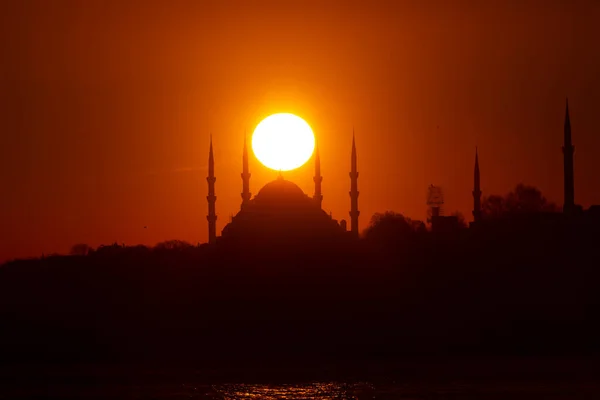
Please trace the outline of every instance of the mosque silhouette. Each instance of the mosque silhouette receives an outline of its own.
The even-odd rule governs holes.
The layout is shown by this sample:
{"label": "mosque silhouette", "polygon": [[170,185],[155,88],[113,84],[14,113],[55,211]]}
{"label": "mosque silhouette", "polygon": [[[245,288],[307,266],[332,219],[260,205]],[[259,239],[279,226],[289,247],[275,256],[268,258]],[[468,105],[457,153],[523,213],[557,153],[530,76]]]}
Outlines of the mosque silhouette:
{"label": "mosque silhouette", "polygon": [[350,230],[348,230],[346,220],[337,221],[322,209],[323,196],[321,189],[322,178],[320,170],[320,159],[318,146],[315,150],[315,175],[313,179],[315,186],[314,195],[311,197],[304,193],[300,187],[279,175],[277,179],[265,184],[253,198],[249,188],[250,174],[248,164],[248,150],[246,140],[244,140],[243,153],[242,190],[242,201],[240,210],[223,229],[219,238],[216,233],[216,207],[214,159],[211,136],[208,164],[208,216],[207,214],[209,244],[222,243],[274,243],[284,241],[294,242],[310,240],[333,240],[343,238],[358,238],[359,233],[358,224],[358,179],[356,146],[353,134],[352,145],[350,178],[351,182],[350,199]]}

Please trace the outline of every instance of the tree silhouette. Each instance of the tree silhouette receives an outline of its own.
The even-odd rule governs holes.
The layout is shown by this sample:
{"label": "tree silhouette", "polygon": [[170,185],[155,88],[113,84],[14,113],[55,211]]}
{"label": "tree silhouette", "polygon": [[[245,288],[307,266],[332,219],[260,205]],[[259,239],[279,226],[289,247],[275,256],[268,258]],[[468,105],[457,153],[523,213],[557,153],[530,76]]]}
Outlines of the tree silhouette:
{"label": "tree silhouette", "polygon": [[388,243],[410,238],[414,236],[417,232],[421,233],[426,231],[426,226],[422,221],[414,220],[392,211],[387,211],[383,213],[375,213],[372,217],[369,225],[364,232],[364,237],[366,240],[383,243]]}
{"label": "tree silhouette", "polygon": [[456,211],[450,215],[456,217],[458,225],[460,228],[464,228],[468,227],[468,225],[464,216],[461,212],[457,211]]}
{"label": "tree silhouette", "polygon": [[516,185],[515,189],[504,196],[496,195],[491,195],[483,198],[482,205],[482,216],[489,219],[512,215],[545,212],[555,212],[559,211],[559,207],[555,204],[549,201],[544,197],[539,189],[533,186],[522,184]]}
{"label": "tree silhouette", "polygon": [[94,255],[99,256],[105,257],[106,256],[111,256],[119,254],[122,254],[125,248],[125,246],[124,245],[120,245],[116,242],[110,245],[101,245],[94,251]]}
{"label": "tree silhouette", "polygon": [[482,210],[482,216],[489,219],[494,218],[498,218],[503,216],[507,214],[508,212],[506,205],[505,198],[499,195],[491,195],[483,198],[481,206]]}
{"label": "tree silhouette", "polygon": [[180,250],[187,249],[193,247],[190,243],[184,241],[178,240],[170,240],[162,242],[161,242],[157,244],[154,248],[154,249],[159,250]]}
{"label": "tree silhouette", "polygon": [[88,254],[92,249],[91,247],[86,244],[82,243],[79,243],[72,246],[69,254],[72,255],[80,256],[84,256]]}

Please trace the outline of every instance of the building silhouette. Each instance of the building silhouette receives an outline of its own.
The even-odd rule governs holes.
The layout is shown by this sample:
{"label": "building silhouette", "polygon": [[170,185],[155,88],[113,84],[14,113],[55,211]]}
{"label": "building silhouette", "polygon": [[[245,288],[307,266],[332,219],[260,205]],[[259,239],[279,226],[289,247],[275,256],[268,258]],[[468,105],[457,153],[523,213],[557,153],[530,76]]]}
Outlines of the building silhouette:
{"label": "building silhouette", "polygon": [[250,180],[251,174],[249,170],[247,142],[245,137],[242,158],[242,201],[240,209],[223,229],[220,238],[216,236],[216,205],[214,165],[212,138],[209,153],[209,173],[207,178],[209,189],[208,201],[209,211],[207,218],[209,222],[209,243],[270,243],[288,241],[296,243],[300,240],[317,240],[350,237],[358,238],[358,193],[358,177],[355,139],[353,134],[351,156],[350,214],[351,218],[350,231],[347,231],[347,225],[345,220],[338,221],[322,209],[323,194],[319,147],[315,146],[314,167],[314,195],[311,197],[306,194],[294,183],[285,179],[280,173],[277,179],[264,185],[253,198],[250,192]]}
{"label": "building silhouette", "polygon": [[358,199],[359,195],[358,186],[358,178],[359,174],[357,170],[357,158],[354,131],[353,134],[352,142],[351,159],[351,171],[349,175],[351,179],[351,189],[349,193],[351,200],[351,209],[349,213],[351,220],[351,232],[354,237],[358,238],[359,234],[358,220],[360,213],[358,209]]}
{"label": "building silhouette", "polygon": [[481,209],[481,197],[482,193],[480,187],[480,174],[478,156],[478,149],[476,148],[475,160],[474,173],[474,188],[472,193],[473,197],[473,208],[472,215],[473,213],[474,222],[476,223],[480,222],[482,214]]}
{"label": "building silhouette", "polygon": [[241,194],[242,200],[242,208],[250,201],[251,197],[250,189],[249,188],[251,175],[249,171],[248,160],[247,141],[247,137],[248,136],[244,135],[243,154],[242,159],[243,157],[243,170],[241,175],[242,181],[242,187],[243,189]]}
{"label": "building silhouette", "polygon": [[323,197],[321,189],[321,185],[323,178],[321,175],[320,164],[320,157],[318,145],[315,148],[315,175],[313,178],[315,185],[315,191],[313,196],[315,204],[319,209],[322,207],[322,203]]}
{"label": "building silhouette", "polygon": [[212,140],[212,134],[210,138],[210,143],[208,165],[208,175],[207,179],[208,185],[208,194],[207,198],[208,206],[208,213],[207,217],[208,223],[208,238],[209,244],[215,244],[217,236],[216,233],[216,222],[217,218],[216,211],[216,203],[215,186],[216,178],[214,174],[214,160]]}
{"label": "building silhouette", "polygon": [[572,145],[571,128],[568,104],[568,98],[566,101],[566,106],[564,126],[564,144],[562,150],[563,150],[564,172],[564,194],[563,211],[565,214],[572,215],[575,211],[574,188],[574,162],[573,158],[574,152],[574,146]]}
{"label": "building silhouette", "polygon": [[564,127],[564,143],[562,148],[563,154],[564,182],[564,191],[563,212],[566,216],[573,217],[578,217],[582,216],[589,222],[600,223],[600,205],[592,205],[585,211],[581,205],[576,204],[575,200],[574,177],[574,155],[575,147],[572,143],[571,124],[570,119],[568,97],[566,103]]}

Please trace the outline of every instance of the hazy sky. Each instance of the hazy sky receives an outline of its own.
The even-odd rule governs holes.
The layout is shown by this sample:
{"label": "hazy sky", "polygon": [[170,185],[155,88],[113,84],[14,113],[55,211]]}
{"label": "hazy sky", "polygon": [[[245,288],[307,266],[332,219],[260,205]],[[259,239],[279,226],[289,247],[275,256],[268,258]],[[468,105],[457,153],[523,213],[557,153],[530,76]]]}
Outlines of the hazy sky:
{"label": "hazy sky", "polygon": [[[209,133],[213,134],[216,164],[218,233],[241,203],[241,154],[244,130],[252,131],[261,119],[274,112],[292,112],[304,118],[313,128],[320,144],[323,180],[324,209],[338,219],[348,219],[351,129],[355,128],[358,152],[361,229],[366,227],[373,212],[393,210],[418,219],[425,219],[427,186],[433,183],[444,188],[446,214],[458,210],[471,219],[474,149],[479,146],[483,194],[504,194],[520,182],[536,185],[550,199],[562,205],[562,143],[565,97],[569,96],[575,153],[576,202],[583,205],[600,204],[600,127],[600,1],[299,1],[38,1],[14,0],[0,4],[0,259],[67,251],[73,243],[82,242],[95,246],[104,243],[151,244],[168,239],[182,239],[194,243],[207,241],[206,171]],[[254,194],[277,175],[251,158],[251,190]],[[313,164],[285,176],[313,195]]]}

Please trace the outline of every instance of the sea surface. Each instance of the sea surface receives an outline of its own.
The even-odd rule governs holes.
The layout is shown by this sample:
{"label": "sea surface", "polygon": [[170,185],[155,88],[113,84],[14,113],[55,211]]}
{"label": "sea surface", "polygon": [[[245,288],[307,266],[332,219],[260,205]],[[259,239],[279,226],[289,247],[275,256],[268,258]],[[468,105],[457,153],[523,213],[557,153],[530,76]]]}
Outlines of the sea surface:
{"label": "sea surface", "polygon": [[167,385],[149,383],[141,385],[90,383],[73,383],[67,384],[63,383],[38,385],[27,385],[9,388],[0,394],[0,399],[30,399],[34,398],[53,399],[162,399],[166,400],[185,399],[225,399],[229,400],[242,399],[328,399],[354,399],[358,400],[375,399],[393,399],[418,400],[423,399],[488,400],[572,399],[600,399],[600,386],[591,382],[578,384],[542,382],[505,382],[478,384],[458,382],[443,385],[406,383],[374,384],[367,382],[344,383],[340,382],[314,382],[298,384],[239,384],[197,385],[193,383],[184,383]]}
{"label": "sea surface", "polygon": [[251,367],[238,370],[232,375],[230,369],[224,374],[216,373],[214,368],[202,370],[176,369],[145,370],[141,367],[106,366],[56,367],[0,367],[0,399],[125,399],[129,400],[222,399],[232,400],[239,399],[353,399],[357,400],[384,399],[422,400],[431,399],[476,400],[559,400],[600,399],[600,375],[597,362],[575,363],[561,360],[552,362],[542,359],[534,362],[514,361],[507,363],[494,362],[461,364],[456,363],[415,365],[411,363],[378,368],[369,366],[360,372],[369,378],[326,379],[331,371],[316,373],[325,379],[307,379],[306,371],[282,374],[273,370],[258,374]]}

